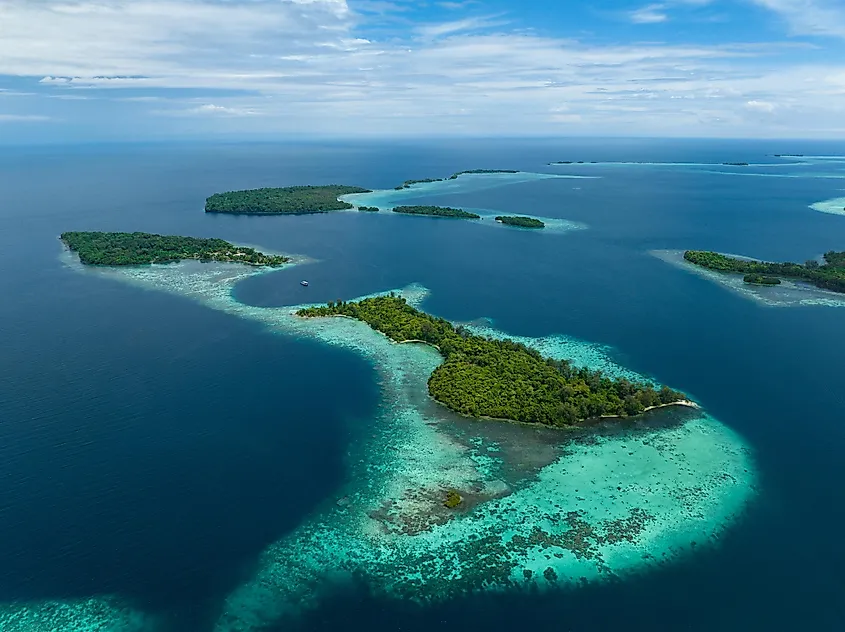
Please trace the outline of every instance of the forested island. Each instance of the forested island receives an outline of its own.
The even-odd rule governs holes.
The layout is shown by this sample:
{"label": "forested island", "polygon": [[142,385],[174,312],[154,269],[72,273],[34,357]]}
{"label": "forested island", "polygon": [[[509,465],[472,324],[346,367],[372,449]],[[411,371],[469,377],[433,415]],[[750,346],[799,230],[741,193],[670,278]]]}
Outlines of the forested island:
{"label": "forested island", "polygon": [[748,274],[744,276],[743,281],[748,284],[772,286],[781,284],[781,280],[776,277],[767,276],[759,274]]}
{"label": "forested island", "polygon": [[377,207],[365,206],[360,206],[357,210],[364,212],[379,212],[381,208]]}
{"label": "forested island", "polygon": [[407,180],[402,184],[396,187],[395,190],[401,190],[409,188],[416,184],[420,184],[442,182],[449,180],[454,180],[462,175],[485,174],[515,174],[520,172],[517,170],[486,169],[474,169],[456,172],[447,178],[437,178],[415,179]]}
{"label": "forested island", "polygon": [[415,215],[422,215],[440,217],[460,218],[469,219],[480,219],[480,215],[451,207],[429,206],[399,206],[392,209],[392,212],[397,213]]}
{"label": "forested island", "polygon": [[[771,279],[789,278],[806,281],[820,288],[837,292],[845,292],[845,252],[827,252],[824,256],[824,264],[810,259],[804,265],[790,262],[781,263],[762,262],[735,258],[713,252],[689,250],[684,253],[684,259],[693,264],[719,272],[744,274],[753,278],[764,277]],[[774,284],[772,280],[762,282],[767,285]]]}
{"label": "forested island", "polygon": [[491,339],[473,334],[464,327],[455,327],[449,321],[431,316],[412,307],[404,298],[391,295],[365,299],[358,302],[329,302],[327,306],[306,308],[296,313],[304,318],[344,316],[359,319],[396,342],[422,342],[435,346],[445,360],[429,377],[428,388],[433,398],[459,414],[476,418],[490,418],[565,427],[588,419],[610,416],[626,417],[639,414],[650,408],[687,402],[685,395],[666,387],[656,390],[652,385],[607,377],[599,371],[575,367],[567,361],[545,358],[537,351],[514,341]]}
{"label": "forested island", "polygon": [[339,196],[355,193],[370,193],[370,190],[354,186],[336,185],[324,186],[297,186],[278,188],[263,188],[214,194],[206,200],[205,213],[257,214],[296,214],[317,213],[340,210],[354,209],[354,205],[338,200]]}
{"label": "forested island", "polygon": [[545,228],[545,223],[538,219],[526,216],[497,216],[495,219],[496,221],[506,225],[528,228]]}
{"label": "forested island", "polygon": [[288,257],[276,255],[267,255],[247,247],[236,246],[222,239],[169,236],[139,232],[130,233],[112,232],[64,232],[60,237],[70,250],[78,254],[82,263],[92,265],[125,266],[175,262],[188,259],[204,261],[234,262],[258,266],[278,266],[291,261]]}

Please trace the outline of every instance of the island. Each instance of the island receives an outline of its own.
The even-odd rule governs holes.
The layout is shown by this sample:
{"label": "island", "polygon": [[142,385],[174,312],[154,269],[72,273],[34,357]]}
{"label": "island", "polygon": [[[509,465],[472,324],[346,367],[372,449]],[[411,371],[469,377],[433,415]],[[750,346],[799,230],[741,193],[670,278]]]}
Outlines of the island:
{"label": "island", "polygon": [[473,334],[466,328],[417,310],[402,297],[392,293],[355,302],[329,302],[326,306],[303,308],[296,315],[307,318],[342,316],[360,320],[397,343],[425,343],[437,349],[445,361],[432,374],[428,381],[429,393],[434,399],[460,415],[475,418],[487,418],[563,427],[594,418],[632,416],[657,407],[690,403],[683,394],[667,387],[656,389],[650,384],[610,378],[600,371],[575,367],[568,361],[545,358],[537,351],[513,340],[488,338]]}
{"label": "island", "polygon": [[236,246],[222,239],[169,236],[139,232],[130,233],[120,232],[63,232],[59,238],[72,251],[78,254],[81,262],[88,265],[120,266],[168,263],[191,259],[203,261],[234,262],[256,266],[279,266],[291,261],[288,257],[277,255],[267,255],[248,247]]}
{"label": "island", "polygon": [[480,219],[480,215],[451,207],[429,206],[399,206],[392,209],[392,212],[401,214],[420,215],[439,217],[461,218],[468,219]]}
{"label": "island", "polygon": [[545,228],[545,223],[538,219],[526,216],[497,216],[495,219],[496,221],[506,225],[535,229],[540,228]]}
{"label": "island", "polygon": [[749,162],[723,162],[722,164],[725,166],[749,166]]}
{"label": "island", "polygon": [[359,206],[357,211],[368,212],[379,212],[380,208],[379,207],[369,206]]}
{"label": "island", "polygon": [[264,188],[229,192],[214,194],[206,200],[205,212],[212,213],[253,214],[262,215],[318,213],[341,210],[348,210],[355,207],[351,204],[338,200],[339,196],[355,193],[370,193],[370,190],[354,186],[338,185],[326,185],[324,186],[297,186],[278,188]]}
{"label": "island", "polygon": [[515,174],[520,172],[517,170],[491,169],[473,169],[456,172],[447,178],[437,178],[415,179],[407,180],[402,184],[395,187],[395,190],[400,190],[407,189],[414,185],[419,184],[442,182],[449,180],[456,180],[462,175],[495,174]]}
{"label": "island", "polygon": [[407,180],[401,185],[395,187],[395,190],[401,190],[409,188],[416,184],[423,184],[428,183],[441,182],[445,180],[442,178],[429,178],[425,179],[417,179]]}
{"label": "island", "polygon": [[[830,251],[825,254],[823,263],[813,260],[808,261],[804,264],[790,263],[775,263],[736,258],[709,251],[688,250],[684,254],[684,260],[698,266],[719,272],[768,277],[776,279],[787,278],[805,281],[823,289],[845,293],[845,252]],[[763,282],[769,286],[773,282]]]}
{"label": "island", "polygon": [[516,170],[488,169],[475,169],[471,170],[466,170],[455,173],[448,178],[449,180],[453,180],[462,175],[496,174],[515,174],[520,172]]}
{"label": "island", "polygon": [[748,274],[744,276],[743,281],[748,284],[757,285],[772,286],[781,284],[781,280],[777,277],[767,276],[759,274]]}

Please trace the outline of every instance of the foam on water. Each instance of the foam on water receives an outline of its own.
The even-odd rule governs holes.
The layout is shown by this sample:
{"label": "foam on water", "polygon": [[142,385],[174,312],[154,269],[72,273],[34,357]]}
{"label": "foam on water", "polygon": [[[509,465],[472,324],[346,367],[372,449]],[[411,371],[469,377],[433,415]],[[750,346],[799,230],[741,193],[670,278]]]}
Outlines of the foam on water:
{"label": "foam on water", "polygon": [[[523,172],[518,173],[464,174],[455,179],[448,179],[427,183],[418,183],[402,189],[377,190],[369,193],[358,193],[341,196],[339,199],[359,207],[366,206],[377,207],[383,211],[388,211],[396,206],[407,205],[420,198],[471,192],[508,185],[547,179],[593,179],[595,176],[563,175]],[[479,225],[516,230],[531,230],[537,233],[561,233],[586,228],[583,224],[562,219],[542,216],[542,209],[528,209],[520,213],[541,219],[546,225],[545,230],[528,229],[504,225],[494,221],[495,217],[504,213],[488,209],[468,208],[461,207],[467,211],[473,212],[481,216],[482,220],[475,220]],[[388,216],[405,217],[400,214],[384,213]]]}
{"label": "foam on water", "polygon": [[845,197],[839,197],[811,204],[810,207],[814,210],[825,213],[839,215],[845,215]]}
{"label": "foam on water", "polygon": [[[247,276],[266,272],[231,264],[188,263],[119,269],[73,267],[81,271],[187,297],[215,309],[262,323],[271,332],[309,338],[354,350],[370,359],[381,375],[383,397],[377,417],[352,445],[347,458],[349,477],[340,500],[331,499],[294,531],[273,545],[260,557],[255,575],[227,597],[214,632],[257,630],[316,606],[328,588],[350,581],[363,582],[376,596],[431,602],[473,592],[542,588],[621,576],[665,562],[716,541],[723,529],[738,517],[754,493],[755,475],[751,455],[740,437],[702,411],[690,412],[686,419],[658,429],[644,428],[575,440],[572,433],[560,432],[561,455],[537,472],[514,478],[502,474],[501,464],[509,446],[485,444],[484,429],[504,422],[476,422],[478,437],[463,442],[450,428],[443,410],[427,396],[426,379],[442,360],[436,350],[424,345],[393,343],[361,322],[346,318],[302,319],[295,316],[296,307],[262,308],[239,304],[232,296],[233,285]],[[639,377],[612,362],[605,348],[560,335],[539,339],[519,339],[550,355],[619,375]],[[443,507],[446,490],[457,489],[467,501],[455,511]],[[418,306],[428,293],[417,284],[400,292]],[[502,338],[489,324],[471,325],[479,333]],[[113,626],[102,629],[130,632],[115,615]],[[19,611],[10,606],[0,610],[8,617]]]}
{"label": "foam on water", "polygon": [[[716,283],[745,298],[756,301],[763,305],[774,307],[811,306],[845,307],[845,296],[839,293],[828,291],[806,284],[783,279],[781,284],[776,286],[764,286],[745,283],[742,274],[721,273],[691,264],[683,258],[684,250],[653,250],[650,254],[674,266]],[[739,257],[731,254],[726,256]]]}

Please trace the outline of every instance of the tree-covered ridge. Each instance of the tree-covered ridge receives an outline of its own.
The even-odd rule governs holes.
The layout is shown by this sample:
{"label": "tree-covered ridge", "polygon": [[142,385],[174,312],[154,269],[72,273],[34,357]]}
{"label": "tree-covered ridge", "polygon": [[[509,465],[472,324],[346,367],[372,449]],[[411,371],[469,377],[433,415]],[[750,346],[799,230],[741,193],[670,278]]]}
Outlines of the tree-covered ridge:
{"label": "tree-covered ridge", "polygon": [[206,200],[205,212],[245,214],[294,214],[315,213],[339,210],[345,210],[353,208],[352,204],[338,200],[339,196],[355,193],[368,193],[372,191],[359,187],[340,185],[328,185],[324,186],[298,186],[278,188],[263,188],[214,194]]}
{"label": "tree-covered ridge", "polygon": [[497,216],[495,220],[504,224],[514,226],[528,228],[545,228],[545,223],[538,219],[526,216]]}
{"label": "tree-covered ridge", "polygon": [[514,341],[485,338],[471,333],[463,327],[454,327],[449,321],[426,314],[408,305],[404,298],[391,295],[354,302],[330,302],[327,306],[301,309],[297,314],[306,317],[348,316],[362,321],[397,342],[422,341],[436,346],[446,361],[431,374],[428,385],[431,396],[457,413],[477,418],[486,417],[558,426],[570,425],[589,418],[636,415],[651,407],[685,401],[685,395],[666,387],[656,391],[652,385],[610,378],[597,371],[575,367],[567,361],[544,358],[539,352]]}
{"label": "tree-covered ridge", "polygon": [[392,212],[396,213],[418,215],[472,219],[480,219],[479,215],[459,209],[450,207],[428,206],[399,206],[392,209]]}
{"label": "tree-covered ridge", "polygon": [[105,265],[116,266],[174,262],[187,259],[206,261],[233,262],[259,266],[277,266],[289,262],[288,257],[260,253],[252,248],[236,246],[222,239],[169,236],[139,232],[131,233],[109,232],[66,232],[61,234],[61,239],[70,249],[78,254],[82,263],[92,265]]}
{"label": "tree-covered ridge", "polygon": [[436,178],[414,179],[407,180],[402,184],[396,187],[395,190],[400,190],[407,189],[416,184],[422,184],[439,182],[443,182],[449,180],[455,180],[462,175],[481,174],[515,174],[520,172],[516,170],[485,169],[475,169],[456,172],[447,178]]}
{"label": "tree-covered ridge", "polygon": [[520,172],[516,170],[486,169],[475,169],[471,170],[466,170],[457,172],[448,178],[451,180],[457,179],[460,175],[486,174],[515,174]]}
{"label": "tree-covered ridge", "polygon": [[845,292],[845,252],[830,251],[824,255],[824,263],[820,264],[812,259],[804,264],[760,262],[729,257],[715,252],[690,250],[684,253],[685,260],[699,266],[720,272],[729,272],[747,275],[758,275],[779,278],[783,277],[803,280],[823,289],[839,292]]}

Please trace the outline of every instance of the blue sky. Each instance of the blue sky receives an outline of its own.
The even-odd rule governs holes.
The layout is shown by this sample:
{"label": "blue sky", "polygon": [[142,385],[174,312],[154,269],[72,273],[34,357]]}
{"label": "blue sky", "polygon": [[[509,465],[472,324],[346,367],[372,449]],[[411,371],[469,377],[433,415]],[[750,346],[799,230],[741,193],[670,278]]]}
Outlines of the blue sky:
{"label": "blue sky", "polygon": [[238,138],[546,135],[845,138],[845,0],[671,0],[648,2],[625,0],[433,0],[0,0],[0,143],[221,137]]}

